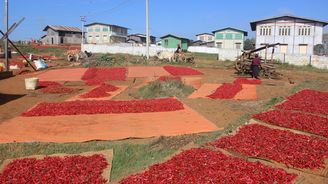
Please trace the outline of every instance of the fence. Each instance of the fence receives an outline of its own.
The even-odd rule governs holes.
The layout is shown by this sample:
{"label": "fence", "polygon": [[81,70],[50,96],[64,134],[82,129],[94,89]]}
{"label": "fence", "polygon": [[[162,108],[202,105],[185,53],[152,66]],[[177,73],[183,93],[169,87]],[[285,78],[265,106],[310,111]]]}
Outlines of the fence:
{"label": "fence", "polygon": [[[282,63],[287,63],[292,65],[301,66],[310,65],[317,68],[324,69],[328,69],[328,57],[326,56],[308,55],[286,54],[282,54],[278,53],[280,54],[274,54],[274,60],[278,60]],[[236,60],[237,57],[242,54],[241,50],[233,49],[223,49],[206,47],[196,46],[192,46],[188,48],[188,51],[192,52],[203,53],[214,54],[218,54],[219,61],[220,60]],[[260,54],[262,58],[264,58],[264,54],[262,51]],[[267,58],[271,58],[271,54],[272,53],[268,54]]]}
{"label": "fence", "polygon": [[[310,65],[317,68],[324,69],[328,69],[328,57],[324,56],[309,55],[283,54],[274,54],[274,60],[278,60],[282,63],[286,63],[299,66]],[[136,55],[141,56],[145,56],[148,49],[144,46],[119,45],[106,45],[84,44],[82,50],[86,50],[93,53],[109,53],[116,54],[118,53]],[[188,48],[189,52],[199,53],[218,54],[218,60],[230,60],[234,61],[240,54],[241,56],[242,51],[238,49],[222,49],[210,47],[194,46]],[[174,52],[176,49],[170,49],[164,48],[160,46],[151,46],[149,52],[150,50],[150,56],[157,56],[159,52]],[[268,54],[268,58],[271,58],[270,54]]]}
{"label": "fence", "polygon": [[[82,49],[83,51],[87,50],[86,51],[94,53],[104,53],[119,54],[117,53],[134,55],[142,56],[146,56],[147,52],[147,48],[145,46],[141,46],[121,45],[101,45],[89,44],[85,44]],[[176,50],[174,49],[169,49],[158,46],[152,46],[150,47],[149,48],[149,55],[152,56],[157,56],[158,54],[158,52],[162,52],[164,51],[169,52],[173,52]]]}

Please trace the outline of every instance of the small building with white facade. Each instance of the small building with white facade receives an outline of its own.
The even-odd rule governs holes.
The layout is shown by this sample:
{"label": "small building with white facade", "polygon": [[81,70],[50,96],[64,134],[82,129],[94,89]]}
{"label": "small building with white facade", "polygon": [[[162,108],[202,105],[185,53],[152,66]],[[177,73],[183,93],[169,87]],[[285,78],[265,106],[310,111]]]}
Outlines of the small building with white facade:
{"label": "small building with white facade", "polygon": [[214,41],[214,34],[208,33],[200,33],[202,34],[197,34],[196,37],[197,39],[195,40],[205,42],[210,42]]}
{"label": "small building with white facade", "polygon": [[254,21],[250,23],[252,31],[256,31],[256,48],[269,44],[279,43],[281,44],[275,51],[276,53],[295,54],[308,55],[312,55],[314,46],[318,44],[323,44],[323,29],[328,23],[324,21],[317,20],[287,15],[285,16],[273,17],[271,18]]}
{"label": "small building with white facade", "polygon": [[121,43],[125,43],[127,39],[128,33],[128,28],[121,26],[109,24],[99,23],[93,23],[85,25],[86,29],[86,35],[87,43],[98,44],[108,44]]}
{"label": "small building with white facade", "polygon": [[215,40],[214,43],[215,47],[223,49],[243,49],[244,45],[244,42],[245,38],[248,34],[247,32],[242,30],[229,27],[221,29],[212,32],[215,36],[214,35]]}

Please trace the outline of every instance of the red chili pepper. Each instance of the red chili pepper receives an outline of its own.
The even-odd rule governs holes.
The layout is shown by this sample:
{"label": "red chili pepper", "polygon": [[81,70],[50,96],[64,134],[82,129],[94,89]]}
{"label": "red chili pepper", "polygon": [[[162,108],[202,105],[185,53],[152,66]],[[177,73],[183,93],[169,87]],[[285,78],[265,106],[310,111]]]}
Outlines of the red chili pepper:
{"label": "red chili pepper", "polygon": [[70,156],[62,158],[58,157],[46,157],[42,160],[38,160],[34,158],[28,158],[15,160],[8,164],[0,175],[0,183],[18,183],[16,184],[35,183],[39,184],[46,183],[72,183],[77,184],[81,183],[92,184],[102,184],[107,182],[102,176],[103,171],[109,166],[107,162],[103,155],[96,155],[98,154],[90,156]]}
{"label": "red chili pepper", "polygon": [[298,175],[288,173],[282,169],[274,168],[265,165],[259,162],[248,162],[243,159],[225,155],[223,153],[204,148],[199,148],[197,149],[193,149],[180,153],[164,163],[151,166],[148,170],[142,173],[134,175],[122,180],[120,184],[144,184],[148,183],[169,184],[200,183],[208,184],[213,183],[221,184],[230,183],[292,183]]}
{"label": "red chili pepper", "polygon": [[107,92],[112,92],[117,90],[120,89],[116,87],[109,84],[108,84],[102,83],[104,84],[100,84],[102,85],[98,87],[85,94],[79,96],[82,98],[100,98],[109,96],[111,95]]}
{"label": "red chili pepper", "polygon": [[133,113],[156,112],[175,111],[184,109],[183,104],[179,101],[175,99],[171,98],[164,98],[162,99],[154,99],[123,101],[101,100],[79,101],[71,101],[56,103],[50,103],[44,102],[39,104],[35,107],[29,111],[22,114],[24,116],[49,116],[66,115],[89,114],[99,114],[122,113]]}
{"label": "red chili pepper", "polygon": [[300,112],[286,112],[277,110],[273,110],[271,111],[262,113],[254,115],[253,118],[255,118],[265,122],[268,123],[275,125],[293,129],[307,132],[323,136],[328,138],[328,118],[313,115],[309,114],[305,114]]}
{"label": "red chili pepper", "polygon": [[303,90],[290,97],[288,97],[289,100],[275,107],[281,109],[286,110],[294,110],[307,112],[312,113],[328,115],[328,92],[322,92],[311,90]]}
{"label": "red chili pepper", "polygon": [[86,83],[88,85],[98,85],[103,83],[107,81],[125,81],[126,79],[126,72],[127,72],[126,68],[89,68],[84,74],[82,78]]}
{"label": "red chili pepper", "polygon": [[242,90],[242,86],[239,84],[232,84],[224,83],[212,94],[208,96],[209,98],[216,99],[232,99],[236,94]]}
{"label": "red chili pepper", "polygon": [[253,156],[271,159],[275,161],[299,168],[317,169],[324,166],[324,159],[328,157],[328,142],[327,140],[294,133],[287,131],[269,128],[268,127],[256,124],[253,124],[242,127],[236,135],[228,136],[222,138],[210,144],[223,149],[230,150],[249,156]]}
{"label": "red chili pepper", "polygon": [[203,73],[197,70],[191,68],[183,67],[168,66],[164,66],[163,68],[172,75],[174,76],[191,75],[203,75]]}

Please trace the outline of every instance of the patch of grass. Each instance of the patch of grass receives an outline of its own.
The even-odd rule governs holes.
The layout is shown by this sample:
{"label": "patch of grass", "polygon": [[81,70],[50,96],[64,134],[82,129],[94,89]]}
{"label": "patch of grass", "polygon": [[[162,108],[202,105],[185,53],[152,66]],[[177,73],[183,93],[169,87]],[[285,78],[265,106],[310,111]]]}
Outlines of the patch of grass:
{"label": "patch of grass", "polygon": [[266,111],[272,107],[284,101],[286,99],[283,97],[279,96],[274,98],[273,98],[268,102],[266,103],[263,109],[263,111]]}
{"label": "patch of grass", "polygon": [[157,81],[150,83],[150,84],[139,89],[138,93],[138,97],[145,99],[151,98],[170,97],[174,97],[183,98],[189,96],[195,90],[193,87],[184,85],[181,81],[175,80],[170,80],[166,81]]}
{"label": "patch of grass", "polygon": [[328,73],[328,70],[326,69],[319,69],[314,67],[310,65],[300,66],[292,65],[287,63],[283,63],[277,62],[275,66],[276,66],[277,69],[287,70],[291,70],[294,71],[292,70],[302,71],[315,72],[324,73]]}
{"label": "patch of grass", "polygon": [[66,51],[65,49],[57,48],[50,48],[36,49],[34,48],[30,45],[19,45],[18,47],[22,53],[26,54],[30,53],[35,54],[47,54],[51,56],[61,57],[64,56],[64,55]]}
{"label": "patch of grass", "polygon": [[234,67],[235,62],[231,61],[227,61],[213,60],[199,59],[195,59],[195,67],[198,68],[215,68],[230,69]]}
{"label": "patch of grass", "polygon": [[218,54],[201,53],[195,52],[196,53],[192,53],[196,59],[200,59],[213,60],[218,60]]}
{"label": "patch of grass", "polygon": [[324,78],[316,78],[318,79],[310,80],[306,80],[303,82],[294,87],[290,92],[290,94],[293,94],[301,90],[305,89],[309,89],[321,91],[325,91],[328,90],[327,80]]}

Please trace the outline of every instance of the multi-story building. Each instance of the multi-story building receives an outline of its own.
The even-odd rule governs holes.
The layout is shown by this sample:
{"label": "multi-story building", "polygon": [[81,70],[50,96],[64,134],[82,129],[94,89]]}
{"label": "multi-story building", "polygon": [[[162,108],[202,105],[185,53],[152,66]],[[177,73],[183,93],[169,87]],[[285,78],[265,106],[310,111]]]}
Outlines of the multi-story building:
{"label": "multi-story building", "polygon": [[48,33],[47,34],[41,37],[41,42],[46,45],[69,44],[81,44],[82,38],[82,32],[80,28],[75,27],[52,25],[48,25],[42,30]]}
{"label": "multi-story building", "polygon": [[257,48],[267,44],[281,43],[276,50],[277,53],[296,54],[309,55],[313,54],[313,49],[315,45],[323,43],[323,27],[327,25],[328,23],[324,21],[316,20],[312,19],[293,16],[282,16],[259,20],[250,23],[252,31],[256,31],[256,46]]}
{"label": "multi-story building", "polygon": [[228,28],[218,29],[220,30],[213,31],[213,33],[215,36],[215,43],[214,41],[215,47],[216,47],[224,49],[243,49],[245,37],[249,34],[247,32],[242,30],[229,27]]}
{"label": "multi-story building", "polygon": [[128,28],[120,26],[108,24],[100,23],[93,23],[85,25],[86,29],[86,35],[87,43],[100,44],[106,44],[121,43],[125,43],[127,38],[128,32]]}

